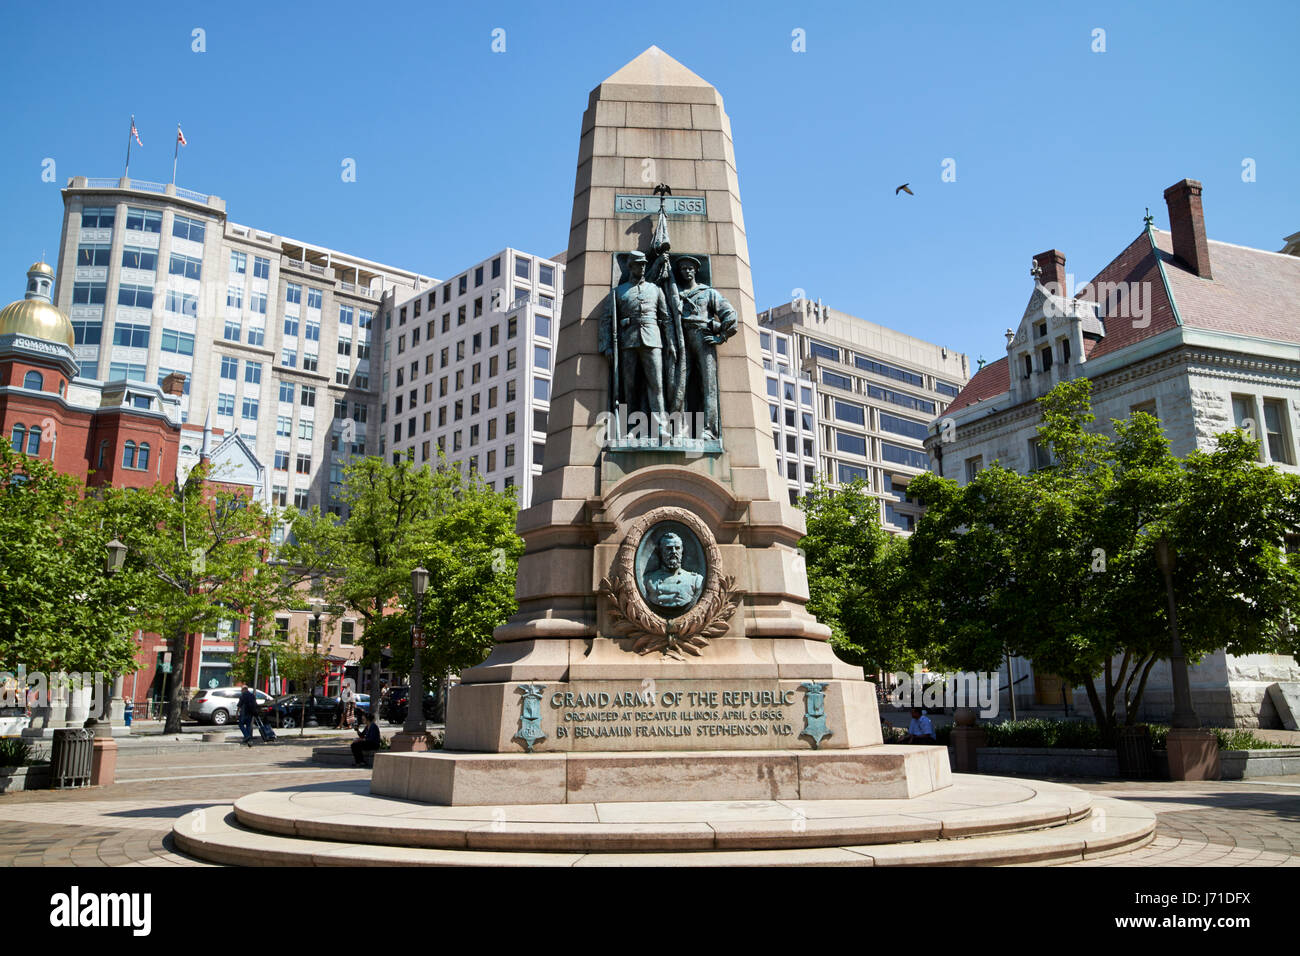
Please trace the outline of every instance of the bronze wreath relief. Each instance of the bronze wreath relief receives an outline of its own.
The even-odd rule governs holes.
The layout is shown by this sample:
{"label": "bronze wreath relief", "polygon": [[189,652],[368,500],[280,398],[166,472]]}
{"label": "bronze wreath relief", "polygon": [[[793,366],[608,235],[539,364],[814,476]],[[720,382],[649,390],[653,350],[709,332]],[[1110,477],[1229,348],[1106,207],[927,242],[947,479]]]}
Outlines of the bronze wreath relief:
{"label": "bronze wreath relief", "polygon": [[601,593],[610,599],[615,629],[623,636],[635,639],[634,650],[641,654],[659,651],[680,661],[682,652],[698,657],[711,638],[724,635],[744,593],[735,586],[735,577],[721,574],[721,552],[708,526],[692,512],[676,507],[661,507],[648,512],[632,525],[619,548],[608,577],[601,580]]}

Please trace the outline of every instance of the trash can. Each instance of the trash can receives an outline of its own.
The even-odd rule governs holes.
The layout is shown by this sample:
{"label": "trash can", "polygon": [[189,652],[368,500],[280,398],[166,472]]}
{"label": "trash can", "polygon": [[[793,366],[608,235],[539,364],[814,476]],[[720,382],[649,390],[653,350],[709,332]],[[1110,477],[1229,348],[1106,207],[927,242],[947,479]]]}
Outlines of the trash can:
{"label": "trash can", "polygon": [[54,730],[51,757],[51,775],[52,787],[56,789],[81,787],[89,785],[92,771],[94,732],[83,728],[68,728]]}
{"label": "trash can", "polygon": [[1124,777],[1145,778],[1153,776],[1154,754],[1149,728],[1144,725],[1121,727],[1117,729],[1116,742],[1117,759],[1120,775]]}
{"label": "trash can", "polygon": [[128,727],[132,726],[133,712],[133,702],[127,700],[124,710],[124,725]]}

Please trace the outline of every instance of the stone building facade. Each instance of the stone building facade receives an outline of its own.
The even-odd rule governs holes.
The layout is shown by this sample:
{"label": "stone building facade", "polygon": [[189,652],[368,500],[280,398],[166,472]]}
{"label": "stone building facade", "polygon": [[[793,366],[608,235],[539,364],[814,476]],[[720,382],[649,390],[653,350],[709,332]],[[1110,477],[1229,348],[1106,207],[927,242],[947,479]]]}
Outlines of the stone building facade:
{"label": "stone building facade", "polygon": [[[931,429],[927,444],[936,473],[964,484],[991,462],[1025,473],[1050,463],[1050,450],[1039,445],[1036,430],[1042,419],[1035,401],[1059,382],[1085,376],[1092,381],[1093,409],[1100,427],[1141,410],[1159,418],[1176,456],[1212,448],[1216,434],[1238,426],[1262,439],[1261,463],[1300,473],[1300,258],[1207,239],[1199,182],[1185,179],[1165,191],[1171,229],[1156,229],[1152,222],[1089,283],[1075,290],[1062,253],[1053,249],[1034,257],[1032,293],[1018,324],[1006,331],[1006,356],[980,369]],[[1194,703],[1203,720],[1217,725],[1276,726],[1278,717],[1265,693],[1270,682],[1300,680],[1300,667],[1292,657],[1275,655],[1235,656],[1219,650],[1190,671]],[[1144,699],[1141,719],[1165,719],[1173,708],[1167,664],[1154,668]],[[1052,707],[1060,703],[1060,684],[1048,675],[1035,675],[1018,700]],[[1088,707],[1082,691],[1076,691],[1074,706]]]}

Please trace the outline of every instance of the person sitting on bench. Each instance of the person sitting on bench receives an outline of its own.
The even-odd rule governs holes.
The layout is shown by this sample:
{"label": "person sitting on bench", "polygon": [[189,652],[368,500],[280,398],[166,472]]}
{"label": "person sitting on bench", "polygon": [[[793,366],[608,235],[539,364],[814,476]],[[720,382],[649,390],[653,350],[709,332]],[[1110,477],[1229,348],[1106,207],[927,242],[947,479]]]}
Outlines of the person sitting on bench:
{"label": "person sitting on bench", "polygon": [[358,732],[362,738],[350,744],[356,767],[361,767],[365,766],[364,752],[381,750],[381,743],[380,730],[375,720],[373,713],[365,713],[365,729]]}

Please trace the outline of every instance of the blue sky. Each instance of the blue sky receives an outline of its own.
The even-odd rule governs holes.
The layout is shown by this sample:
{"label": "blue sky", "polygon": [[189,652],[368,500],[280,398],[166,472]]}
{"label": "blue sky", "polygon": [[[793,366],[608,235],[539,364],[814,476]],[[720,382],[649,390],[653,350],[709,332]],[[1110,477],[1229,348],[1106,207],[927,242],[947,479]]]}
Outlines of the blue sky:
{"label": "blue sky", "polygon": [[[444,278],[507,244],[548,256],[566,247],[581,116],[591,88],[654,43],[720,89],[731,118],[758,306],[788,301],[796,287],[831,306],[989,360],[1003,354],[1001,330],[1017,322],[1030,290],[1030,256],[1053,246],[1065,251],[1068,270],[1085,281],[1139,233],[1145,206],[1167,227],[1162,189],[1185,177],[1201,179],[1210,237],[1273,250],[1300,227],[1300,166],[1293,82],[1300,4],[1262,3],[1243,8],[1209,3],[1094,4],[1069,10],[1050,4],[579,3],[154,4],[140,0],[129,9],[99,4],[25,4],[0,11],[3,152],[0,156],[0,302],[20,296],[26,264],[58,247],[62,208],[58,189],[73,175],[120,176],[132,112],[145,146],[132,151],[133,178],[169,180],[175,124],[186,130],[177,184],[224,197],[233,220]],[[356,182],[342,182],[341,163],[356,160]],[[490,49],[496,28],[505,29],[506,52]],[[955,182],[940,181],[945,159],[955,160]],[[55,161],[56,183],[41,181],[47,158]],[[1256,181],[1242,182],[1245,159],[1255,160]],[[194,29],[204,31],[205,53],[192,50]],[[795,29],[804,30],[806,52],[792,50]],[[1104,30],[1105,52],[1093,52],[1096,29]],[[908,181],[916,196],[893,194]]]}

